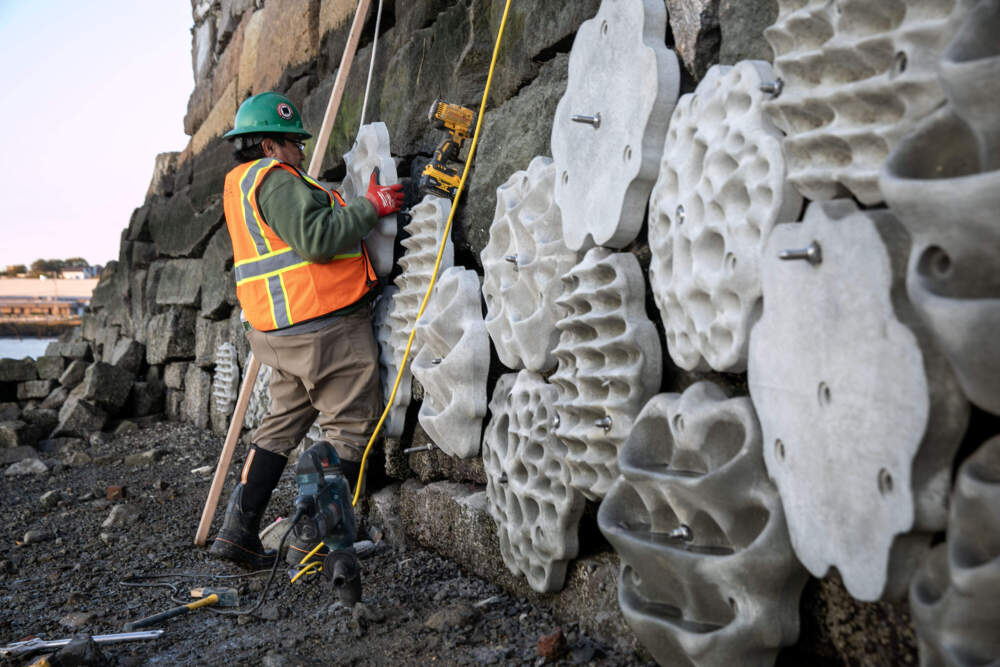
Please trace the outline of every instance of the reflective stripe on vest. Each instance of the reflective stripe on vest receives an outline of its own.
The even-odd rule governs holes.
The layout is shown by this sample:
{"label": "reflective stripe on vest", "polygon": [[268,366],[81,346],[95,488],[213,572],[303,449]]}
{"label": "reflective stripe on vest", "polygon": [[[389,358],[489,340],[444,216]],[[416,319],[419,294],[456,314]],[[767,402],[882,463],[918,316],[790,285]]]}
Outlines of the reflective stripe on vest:
{"label": "reflective stripe on vest", "polygon": [[[336,255],[327,263],[317,264],[303,258],[279,238],[263,219],[256,202],[257,190],[262,180],[272,168],[280,168],[295,174],[308,184],[326,194],[332,209],[345,205],[342,199],[294,167],[270,157],[236,167],[227,178],[226,210],[228,227],[234,242],[234,275],[238,294],[248,319],[255,328],[264,331],[288,326],[349,305],[365,294],[375,279],[362,243],[358,243],[350,252]],[[315,293],[319,298],[317,302],[303,302],[303,295]],[[297,287],[293,295],[289,296],[287,278]],[[247,289],[248,303],[241,295]],[[247,234],[238,241],[237,236],[242,236],[241,228]]]}

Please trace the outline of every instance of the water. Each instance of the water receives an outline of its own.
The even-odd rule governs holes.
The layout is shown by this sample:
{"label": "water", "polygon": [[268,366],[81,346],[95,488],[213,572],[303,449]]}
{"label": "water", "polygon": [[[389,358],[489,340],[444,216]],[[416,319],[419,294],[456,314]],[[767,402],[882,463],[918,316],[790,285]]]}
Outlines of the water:
{"label": "water", "polygon": [[56,338],[30,338],[26,337],[21,339],[14,338],[0,337],[0,359],[5,358],[9,358],[20,359],[24,357],[29,357],[36,358],[43,355],[48,344],[57,340]]}

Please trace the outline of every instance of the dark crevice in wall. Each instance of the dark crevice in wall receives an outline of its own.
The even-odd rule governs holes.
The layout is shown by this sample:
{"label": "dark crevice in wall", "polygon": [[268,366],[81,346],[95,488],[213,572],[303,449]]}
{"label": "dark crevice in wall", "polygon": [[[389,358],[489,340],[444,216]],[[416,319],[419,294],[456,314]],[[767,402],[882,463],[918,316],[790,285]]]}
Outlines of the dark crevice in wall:
{"label": "dark crevice in wall", "polygon": [[[370,44],[374,41],[375,29],[378,11],[378,1],[373,1],[371,10],[367,18],[361,34],[358,46],[359,50]],[[379,24],[379,39],[381,40],[386,33],[396,25],[396,4],[394,0],[384,0],[382,11],[381,20]]]}
{"label": "dark crevice in wall", "polygon": [[537,64],[542,64],[551,60],[561,53],[569,53],[575,40],[576,32],[573,32],[550,46],[543,49],[532,57],[532,61]]}

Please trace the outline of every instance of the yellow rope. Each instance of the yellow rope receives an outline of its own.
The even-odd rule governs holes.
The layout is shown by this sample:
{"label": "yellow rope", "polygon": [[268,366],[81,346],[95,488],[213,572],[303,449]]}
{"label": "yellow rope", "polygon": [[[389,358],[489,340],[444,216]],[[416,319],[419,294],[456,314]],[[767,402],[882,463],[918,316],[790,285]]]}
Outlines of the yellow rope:
{"label": "yellow rope", "polygon": [[[490,88],[502,38],[509,11],[511,0],[507,0],[497,35],[487,78],[480,106],[475,130],[469,152],[439,247],[431,280],[417,314],[416,321],[420,319],[428,302],[437,278],[447,239],[449,238],[453,220],[475,153]],[[356,490],[351,505],[358,505],[367,458],[375,440],[383,425],[397,392],[409,355],[415,332],[415,327],[410,333],[397,376],[386,406],[365,449],[361,463]]]}

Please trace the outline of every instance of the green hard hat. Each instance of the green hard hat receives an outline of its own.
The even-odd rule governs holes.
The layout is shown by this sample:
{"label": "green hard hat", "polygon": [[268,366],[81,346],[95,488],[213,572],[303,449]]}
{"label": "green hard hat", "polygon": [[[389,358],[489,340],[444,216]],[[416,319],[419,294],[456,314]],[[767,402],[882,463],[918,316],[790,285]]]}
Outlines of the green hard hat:
{"label": "green hard hat", "polygon": [[303,128],[300,113],[287,97],[274,92],[266,92],[247,98],[240,106],[235,116],[234,128],[225,134],[226,139],[244,135],[270,133],[291,134],[309,138],[313,136]]}

